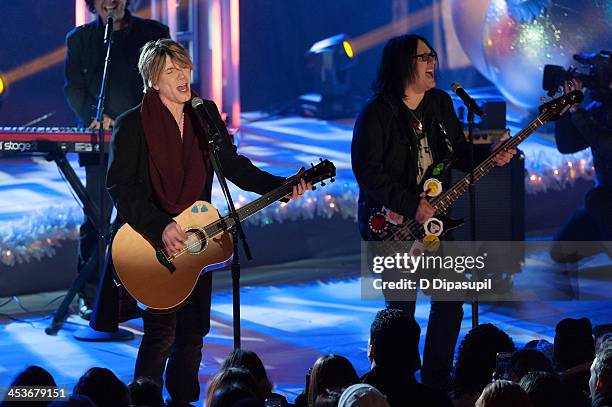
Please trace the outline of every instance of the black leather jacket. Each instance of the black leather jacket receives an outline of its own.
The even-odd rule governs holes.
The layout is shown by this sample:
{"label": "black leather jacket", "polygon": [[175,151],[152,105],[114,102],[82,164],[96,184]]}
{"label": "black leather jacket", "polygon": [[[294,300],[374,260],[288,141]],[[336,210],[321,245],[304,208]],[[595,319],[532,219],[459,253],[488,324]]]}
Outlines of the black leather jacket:
{"label": "black leather jacket", "polygon": [[[406,217],[414,217],[420,199],[419,195],[421,191],[416,181],[417,175],[418,146],[416,135],[411,124],[409,113],[403,102],[379,95],[367,103],[358,117],[355,125],[351,150],[352,158],[352,168],[360,188],[358,210],[359,229],[363,237],[368,225],[368,221],[372,211],[383,206]],[[434,162],[449,160],[453,162],[453,166],[463,170],[468,170],[468,146],[461,126],[456,116],[451,99],[447,93],[438,89],[432,89],[425,94],[423,101],[423,123]],[[444,188],[448,189],[450,181],[450,172],[443,179]],[[480,162],[486,155],[477,152],[475,159],[476,163]]]}

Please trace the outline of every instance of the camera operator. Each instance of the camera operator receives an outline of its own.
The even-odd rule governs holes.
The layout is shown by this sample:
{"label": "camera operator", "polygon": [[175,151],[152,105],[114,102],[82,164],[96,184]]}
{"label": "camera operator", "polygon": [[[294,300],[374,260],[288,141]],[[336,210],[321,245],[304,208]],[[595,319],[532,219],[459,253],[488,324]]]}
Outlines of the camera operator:
{"label": "camera operator", "polygon": [[[610,249],[599,243],[589,246],[588,251],[582,248],[578,251],[564,250],[563,241],[612,241],[612,75],[607,75],[603,86],[599,89],[590,89],[593,101],[585,108],[575,105],[555,123],[555,137],[558,150],[564,154],[575,153],[589,147],[591,148],[596,178],[594,187],[585,195],[584,207],[578,208],[557,234],[550,255],[555,261],[564,263],[575,262],[585,257],[605,251],[611,256]],[[568,77],[563,86],[565,93],[575,90],[582,90],[584,86],[582,80]]]}

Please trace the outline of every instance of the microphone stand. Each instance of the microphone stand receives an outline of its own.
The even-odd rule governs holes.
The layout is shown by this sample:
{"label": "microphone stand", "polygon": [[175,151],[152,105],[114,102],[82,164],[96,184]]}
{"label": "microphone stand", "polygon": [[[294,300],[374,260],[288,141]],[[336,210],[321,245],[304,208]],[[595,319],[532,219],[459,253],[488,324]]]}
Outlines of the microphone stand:
{"label": "microphone stand", "polygon": [[[471,235],[472,247],[475,248],[476,236],[476,208],[474,178],[474,170],[475,166],[474,153],[474,119],[475,113],[482,117],[484,113],[473,99],[469,97],[461,85],[455,82],[451,86],[452,91],[462,100],[467,110],[468,132],[468,162],[470,170],[469,175],[469,203]],[[478,296],[476,292],[472,299],[472,328],[478,326]],[[479,281],[480,277],[476,269],[472,269],[472,277],[475,282]]]}
{"label": "microphone stand", "polygon": [[104,145],[104,125],[103,121],[104,105],[108,81],[108,70],[110,63],[110,55],[113,42],[112,38],[114,19],[109,15],[106,22],[104,43],[106,44],[106,54],[103,72],[101,87],[99,95],[96,116],[96,120],[99,124],[98,131],[98,160],[99,172],[98,176],[99,182],[99,195],[100,199],[99,206],[98,223],[100,226],[98,244],[98,269],[102,270],[104,266],[107,243],[107,232],[108,228],[106,224],[104,203],[106,190],[105,189],[106,161]]}
{"label": "microphone stand", "polygon": [[[468,157],[468,162],[470,170],[469,177],[469,201],[470,223],[470,238],[474,247],[476,240],[476,201],[474,181],[474,169],[475,165],[474,152],[474,139],[473,135],[474,129],[474,111],[466,104],[467,111],[468,131],[469,152]],[[472,329],[479,325],[479,307],[478,294],[474,293],[471,305]],[[479,277],[478,270],[474,268],[472,271],[472,277],[474,281],[479,281]]]}
{"label": "microphone stand", "polygon": [[[104,41],[106,48],[106,53],[101,85],[96,114],[96,121],[100,124],[97,132],[99,179],[99,208],[97,224],[99,225],[98,233],[99,235],[97,251],[97,269],[102,274],[106,264],[106,257],[108,245],[110,238],[108,235],[109,226],[105,216],[105,197],[107,193],[105,188],[106,172],[105,130],[104,129],[104,106],[108,82],[108,72],[110,64],[111,56],[114,16],[108,16],[105,28]],[[74,335],[75,339],[86,341],[104,341],[129,340],[134,337],[133,333],[124,329],[118,329],[113,332],[97,332],[88,326],[75,332]],[[87,271],[87,280],[96,268],[90,267]],[[98,295],[102,286],[100,282],[98,291]],[[86,279],[82,279],[82,284],[86,283]],[[97,298],[95,306],[97,307]]]}
{"label": "microphone stand", "polygon": [[238,240],[240,238],[247,260],[252,260],[251,252],[238,214],[235,208],[223,171],[222,164],[219,157],[219,151],[223,148],[222,143],[223,137],[229,137],[226,127],[219,115],[218,110],[214,102],[210,101],[204,101],[203,109],[208,123],[208,130],[209,145],[211,149],[213,158],[212,162],[214,171],[220,184],[223,193],[225,197],[230,214],[234,222],[234,226],[231,230],[233,238],[233,253],[231,269],[232,279],[233,319],[234,349],[239,349],[241,345],[240,320],[240,278],[241,268],[239,254]]}

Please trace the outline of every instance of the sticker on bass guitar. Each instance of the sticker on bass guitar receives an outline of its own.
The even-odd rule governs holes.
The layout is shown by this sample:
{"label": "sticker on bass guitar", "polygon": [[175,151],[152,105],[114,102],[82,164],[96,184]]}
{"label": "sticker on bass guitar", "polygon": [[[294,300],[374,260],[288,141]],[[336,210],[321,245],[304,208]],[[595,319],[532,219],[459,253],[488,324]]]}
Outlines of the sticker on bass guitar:
{"label": "sticker on bass guitar", "polygon": [[430,178],[425,181],[423,185],[423,189],[427,196],[432,197],[437,197],[442,191],[442,184],[438,179],[434,178]]}
{"label": "sticker on bass guitar", "polygon": [[385,207],[383,207],[380,211],[374,212],[370,217],[368,221],[369,228],[373,233],[377,234],[381,234],[386,231],[389,225],[399,225],[403,223],[404,219],[402,215],[396,213]]}
{"label": "sticker on bass guitar", "polygon": [[443,222],[440,220],[436,218],[430,218],[423,225],[425,232],[426,235],[440,236],[442,234],[443,230]]}
{"label": "sticker on bass guitar", "polygon": [[368,221],[369,230],[376,234],[382,234],[387,228],[387,222],[385,216],[382,212],[376,212],[372,215],[371,215]]}
{"label": "sticker on bass guitar", "polygon": [[424,247],[427,252],[432,253],[438,251],[438,250],[440,246],[440,240],[437,236],[431,235],[427,235],[423,238],[422,242]]}

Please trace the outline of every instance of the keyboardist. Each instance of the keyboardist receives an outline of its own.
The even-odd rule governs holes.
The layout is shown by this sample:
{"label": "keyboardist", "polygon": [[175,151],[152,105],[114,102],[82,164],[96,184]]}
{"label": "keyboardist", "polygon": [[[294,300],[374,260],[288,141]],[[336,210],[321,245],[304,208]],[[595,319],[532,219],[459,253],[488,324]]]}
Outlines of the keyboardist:
{"label": "keyboardist", "polygon": [[[105,23],[109,15],[114,15],[113,34],[113,42],[106,97],[105,102],[103,126],[107,129],[113,126],[115,117],[141,102],[143,85],[137,66],[140,48],[149,41],[169,37],[168,27],[156,21],[142,19],[132,15],[128,10],[129,0],[84,0],[91,12],[97,15],[97,20],[71,30],[66,37],[67,49],[65,72],[65,95],[81,126],[87,126],[93,129],[98,128],[100,124],[94,119],[101,82],[106,48],[103,40]],[[79,252],[77,269],[79,273],[87,267],[98,267],[97,254],[98,236],[91,222],[87,221],[80,228]],[[98,158],[92,154],[79,154],[79,164],[86,167],[86,189],[93,201],[98,204],[101,200]],[[89,319],[95,300],[99,278],[99,270],[80,292],[80,316]],[[110,220],[112,204],[108,195],[104,192],[105,219]]]}

